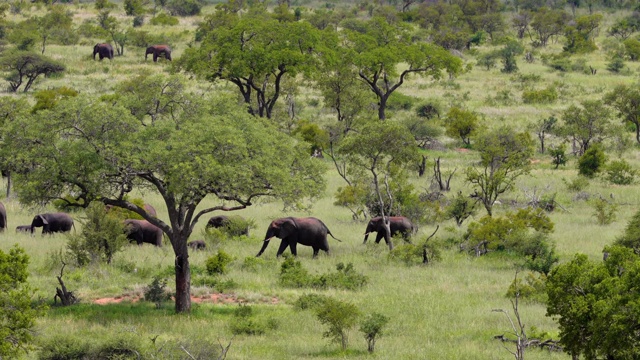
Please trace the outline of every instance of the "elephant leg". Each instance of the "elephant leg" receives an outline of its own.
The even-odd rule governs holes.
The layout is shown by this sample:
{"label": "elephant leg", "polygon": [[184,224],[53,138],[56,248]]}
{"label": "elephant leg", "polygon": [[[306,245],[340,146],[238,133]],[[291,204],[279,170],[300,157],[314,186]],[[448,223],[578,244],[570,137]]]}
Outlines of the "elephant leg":
{"label": "elephant leg", "polygon": [[378,244],[383,237],[384,237],[384,232],[382,232],[378,231],[376,237],[375,243]]}
{"label": "elephant leg", "polygon": [[317,256],[319,252],[320,249],[317,247],[313,247],[313,257],[314,259],[318,257]]}
{"label": "elephant leg", "polygon": [[286,249],[289,245],[287,241],[284,239],[282,239],[279,248],[277,252],[277,257],[280,257],[282,254]]}
{"label": "elephant leg", "polygon": [[294,255],[292,256],[297,256],[297,244],[296,242],[292,242],[289,244],[291,252]]}

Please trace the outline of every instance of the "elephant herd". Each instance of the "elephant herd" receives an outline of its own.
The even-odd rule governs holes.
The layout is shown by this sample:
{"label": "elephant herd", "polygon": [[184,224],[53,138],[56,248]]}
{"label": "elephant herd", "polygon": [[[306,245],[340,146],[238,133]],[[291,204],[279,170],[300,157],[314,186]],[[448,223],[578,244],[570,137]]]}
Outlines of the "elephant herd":
{"label": "elephant herd", "polygon": [[[148,47],[145,52],[145,60],[147,60],[149,54],[153,54],[153,61],[156,62],[158,58],[162,56],[167,60],[171,61],[171,50],[169,46],[165,45],[153,45]],[[114,50],[111,44],[105,43],[99,43],[94,46],[93,51],[93,57],[94,61],[97,53],[100,61],[106,58],[112,60],[114,56]]]}
{"label": "elephant herd", "polygon": [[[297,254],[297,245],[310,246],[313,250],[313,258],[317,256],[320,250],[329,253],[328,235],[339,241],[322,221],[313,217],[287,217],[273,220],[268,227],[261,249],[256,256],[261,256],[269,244],[271,239],[275,237],[281,240],[276,256],[280,257],[288,247],[295,257]],[[59,212],[55,213],[36,214],[30,225],[21,225],[16,227],[16,232],[25,232],[34,233],[36,227],[42,227],[42,234],[50,234],[58,232],[69,232],[74,225],[73,219],[66,213]],[[138,244],[148,243],[160,247],[162,246],[163,234],[162,230],[146,220],[126,219],[123,223],[125,232],[129,240]],[[389,217],[390,238],[399,233],[407,241],[416,228],[407,217]],[[383,218],[378,216],[371,219],[367,225],[364,236],[363,244],[367,242],[369,234],[373,232],[377,233],[375,243],[379,243],[386,233]],[[223,215],[218,215],[210,218],[206,224],[206,228],[223,228],[230,224],[230,218]],[[5,205],[0,202],[0,231],[4,231],[7,227],[7,217]],[[194,240],[187,244],[193,250],[201,250],[206,248],[206,243],[202,240]],[[152,216],[158,215],[152,206],[145,204],[143,209]],[[249,231],[248,226],[240,231],[239,235],[248,235]],[[104,210],[108,211],[112,209],[108,205]]]}

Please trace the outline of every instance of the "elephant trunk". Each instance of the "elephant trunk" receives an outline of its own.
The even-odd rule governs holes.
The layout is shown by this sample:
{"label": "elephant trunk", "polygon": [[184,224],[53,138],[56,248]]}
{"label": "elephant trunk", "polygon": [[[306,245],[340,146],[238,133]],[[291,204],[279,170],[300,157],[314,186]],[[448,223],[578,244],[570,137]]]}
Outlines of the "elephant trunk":
{"label": "elephant trunk", "polygon": [[373,231],[373,228],[370,222],[367,227],[364,235],[364,239],[363,244],[367,244],[366,243],[368,239],[369,234]]}
{"label": "elephant trunk", "polygon": [[257,257],[261,256],[269,244],[271,238],[275,236],[275,232],[273,228],[271,227],[270,227],[267,232],[264,239],[263,244],[260,251],[259,252],[256,256]]}

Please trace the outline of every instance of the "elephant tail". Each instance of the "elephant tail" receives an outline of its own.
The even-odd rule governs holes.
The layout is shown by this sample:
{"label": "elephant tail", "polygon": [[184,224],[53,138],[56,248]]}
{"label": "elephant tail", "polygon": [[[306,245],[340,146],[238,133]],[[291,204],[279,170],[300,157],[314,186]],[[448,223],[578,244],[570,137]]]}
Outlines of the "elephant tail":
{"label": "elephant tail", "polygon": [[327,232],[330,236],[331,234],[331,237],[340,242],[341,242],[343,241],[337,238],[327,229]]}

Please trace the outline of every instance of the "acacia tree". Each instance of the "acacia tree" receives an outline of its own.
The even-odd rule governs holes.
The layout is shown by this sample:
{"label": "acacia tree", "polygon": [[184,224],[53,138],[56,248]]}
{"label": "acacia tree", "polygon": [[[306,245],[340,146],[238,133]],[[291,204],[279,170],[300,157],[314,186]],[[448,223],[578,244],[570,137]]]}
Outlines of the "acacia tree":
{"label": "acacia tree", "polygon": [[610,118],[611,111],[600,101],[596,101],[584,100],[579,106],[575,105],[571,105],[563,112],[561,117],[563,121],[560,126],[556,126],[556,134],[571,140],[574,146],[574,152],[581,156],[592,144],[600,142],[613,134],[615,130],[610,124]]}
{"label": "acacia tree", "polygon": [[354,55],[349,59],[358,72],[359,77],[376,96],[378,103],[378,117],[381,121],[386,119],[385,111],[387,106],[387,102],[392,93],[402,86],[411,74],[440,79],[444,70],[453,76],[462,70],[462,61],[443,48],[434,44],[412,41],[411,34],[406,26],[389,24],[384,18],[376,17],[364,24],[364,32],[349,30],[343,30],[344,37],[336,51],[351,51]]}
{"label": "acacia tree", "polygon": [[486,133],[479,137],[476,143],[480,153],[480,166],[470,166],[466,171],[467,181],[475,187],[475,196],[482,202],[489,216],[492,216],[492,209],[495,202],[500,195],[513,188],[518,177],[529,172],[529,160],[533,153],[533,141],[528,133],[517,133],[511,128],[505,126],[493,131]]}
{"label": "acacia tree", "polygon": [[389,217],[385,215],[385,209],[391,206],[394,200],[390,190],[390,182],[393,171],[392,167],[402,166],[415,161],[418,156],[414,138],[404,126],[394,123],[375,122],[367,123],[358,133],[353,133],[346,137],[340,147],[340,153],[345,155],[349,164],[356,168],[362,169],[371,175],[370,182],[374,189],[376,198],[379,204],[381,215],[385,220],[384,225],[386,231],[385,238],[390,250],[394,248],[390,238],[390,227]]}
{"label": "acacia tree", "polygon": [[34,83],[37,78],[41,75],[47,76],[63,72],[65,69],[64,65],[45,56],[27,51],[17,51],[7,53],[0,58],[0,68],[10,73],[4,78],[9,82],[11,90],[15,92],[25,83],[23,92],[27,92]]}
{"label": "acacia tree", "polygon": [[37,25],[37,31],[41,41],[41,53],[44,54],[47,42],[52,38],[60,39],[69,38],[72,32],[73,18],[73,14],[66,12],[64,6],[52,6],[49,12],[43,16],[30,19]]}
{"label": "acacia tree", "polygon": [[[219,97],[205,99],[191,105],[199,111],[178,117],[163,116],[153,121],[141,122],[115,99],[102,100],[78,97],[60,101],[55,107],[11,123],[9,146],[15,150],[15,156],[25,160],[27,171],[21,173],[17,194],[24,204],[41,203],[73,193],[82,205],[94,200],[133,211],[161,229],[168,237],[175,254],[176,295],[175,306],[177,312],[190,312],[190,271],[187,242],[196,224],[203,215],[213,211],[230,211],[246,208],[259,198],[282,200],[287,205],[297,204],[302,199],[320,194],[324,187],[322,164],[310,159],[305,148],[263,121],[258,121],[236,106],[231,99]],[[168,210],[166,220],[150,215],[141,207],[126,200],[126,195],[135,189],[157,192],[162,198]],[[218,204],[205,208],[199,206],[205,197],[218,198]]]}
{"label": "acacia tree", "polygon": [[250,114],[261,117],[271,118],[274,107],[282,91],[282,84],[286,77],[295,78],[298,74],[313,70],[315,61],[314,50],[319,44],[320,32],[307,22],[281,22],[264,15],[245,15],[241,18],[235,13],[235,19],[228,18],[216,27],[201,27],[200,31],[206,33],[200,47],[188,49],[177,63],[178,67],[212,81],[219,79],[229,81],[238,88]]}

